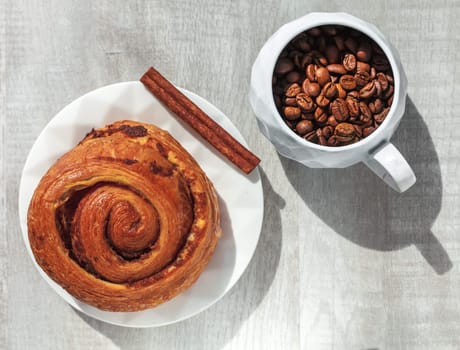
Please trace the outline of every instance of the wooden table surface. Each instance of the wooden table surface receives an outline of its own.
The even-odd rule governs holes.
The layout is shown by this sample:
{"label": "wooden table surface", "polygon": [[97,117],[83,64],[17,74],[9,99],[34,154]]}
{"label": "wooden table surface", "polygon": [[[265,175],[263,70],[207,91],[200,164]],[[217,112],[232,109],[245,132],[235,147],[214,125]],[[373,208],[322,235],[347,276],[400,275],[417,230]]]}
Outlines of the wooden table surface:
{"label": "wooden table surface", "polygon": [[[59,1],[1,0],[0,5],[0,229],[0,349],[12,349],[394,349],[458,349],[460,345],[460,23],[460,2],[444,0],[373,1],[371,5],[361,0],[335,1],[221,1]],[[234,288],[215,305],[195,317],[174,325],[150,329],[127,329],[96,321],[73,310],[41,279],[26,252],[20,231],[17,206],[20,175],[28,152],[42,129],[62,107],[89,90],[117,82],[135,80],[152,64],[175,83],[206,98],[225,113],[239,129],[253,151],[263,159],[260,167],[265,199],[265,215],[259,244],[250,265]],[[259,133],[247,96],[252,62],[265,41],[280,25],[312,11],[345,11],[376,24],[398,49],[410,83],[405,116],[393,140],[415,170],[418,184],[402,195],[393,192],[363,165],[331,170],[309,169],[278,155],[272,145]]]}

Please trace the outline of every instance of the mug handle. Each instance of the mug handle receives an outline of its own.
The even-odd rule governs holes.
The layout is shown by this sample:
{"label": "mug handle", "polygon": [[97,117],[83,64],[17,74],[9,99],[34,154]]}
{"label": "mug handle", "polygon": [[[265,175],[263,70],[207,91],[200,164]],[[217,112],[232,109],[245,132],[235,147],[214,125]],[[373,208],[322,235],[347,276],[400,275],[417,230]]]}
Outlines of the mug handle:
{"label": "mug handle", "polygon": [[369,157],[364,162],[371,170],[392,188],[400,193],[405,191],[415,184],[416,178],[414,173],[410,166],[395,146],[391,143],[387,142],[369,154]]}

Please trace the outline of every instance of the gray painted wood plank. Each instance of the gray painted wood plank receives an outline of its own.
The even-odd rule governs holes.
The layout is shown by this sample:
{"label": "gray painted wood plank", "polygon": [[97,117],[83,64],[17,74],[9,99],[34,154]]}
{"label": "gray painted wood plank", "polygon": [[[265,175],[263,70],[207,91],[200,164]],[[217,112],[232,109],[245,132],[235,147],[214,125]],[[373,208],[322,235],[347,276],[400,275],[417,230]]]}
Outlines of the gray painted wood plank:
{"label": "gray painted wood plank", "polygon": [[[358,0],[338,1],[184,1],[84,2],[71,0],[42,2],[25,0],[0,2],[0,123],[1,128],[0,173],[1,236],[0,245],[0,347],[5,343],[7,349],[100,349],[374,349],[457,349],[460,330],[460,239],[460,187],[459,172],[460,126],[457,112],[460,108],[460,36],[460,3],[446,0],[374,1],[371,10]],[[238,283],[223,299],[206,311],[184,322],[156,329],[125,329],[100,322],[75,312],[58,297],[38,275],[23,246],[17,212],[17,199],[20,174],[28,152],[38,134],[56,112],[83,93],[114,82],[136,80],[149,65],[154,65],[175,83],[204,97],[224,112],[240,130],[252,149],[263,159],[261,168],[265,199],[265,213],[261,239],[252,262]],[[375,23],[390,39],[399,51],[410,83],[407,112],[394,138],[395,143],[413,166],[418,178],[418,184],[404,195],[398,195],[387,188],[362,165],[344,169],[320,170],[308,169],[277,155],[273,147],[259,132],[247,98],[251,65],[264,41],[284,23],[310,11],[345,11]]]}

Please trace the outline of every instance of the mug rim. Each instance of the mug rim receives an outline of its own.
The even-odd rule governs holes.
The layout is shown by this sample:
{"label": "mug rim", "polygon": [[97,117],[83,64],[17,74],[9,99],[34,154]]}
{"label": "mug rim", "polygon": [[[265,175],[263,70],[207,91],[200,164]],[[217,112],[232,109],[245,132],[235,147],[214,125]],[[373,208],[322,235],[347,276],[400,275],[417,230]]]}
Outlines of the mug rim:
{"label": "mug rim", "polygon": [[[386,38],[375,25],[358,18],[347,13],[335,12],[312,12],[288,22],[277,30],[274,35],[275,35],[288,26],[298,26],[290,34],[288,38],[282,40],[282,44],[277,45],[275,53],[272,57],[269,68],[271,73],[267,81],[269,85],[270,97],[269,105],[273,112],[277,116],[276,121],[285,133],[291,138],[302,145],[322,151],[331,152],[339,152],[352,150],[356,148],[361,148],[372,142],[376,140],[383,131],[395,113],[396,107],[400,102],[401,73],[389,43],[385,42]],[[274,102],[272,80],[276,63],[282,51],[289,43],[293,39],[300,34],[310,29],[325,25],[338,25],[351,28],[360,32],[367,36],[377,44],[381,48],[389,62],[393,73],[394,83],[393,101],[388,114],[385,119],[372,134],[352,144],[341,146],[327,146],[308,141],[296,133],[286,125],[283,118],[278,111]],[[312,24],[311,18],[308,25],[298,25],[303,20],[309,17],[314,19]],[[328,16],[328,18],[322,18],[322,16]],[[385,141],[385,138],[380,141]]]}

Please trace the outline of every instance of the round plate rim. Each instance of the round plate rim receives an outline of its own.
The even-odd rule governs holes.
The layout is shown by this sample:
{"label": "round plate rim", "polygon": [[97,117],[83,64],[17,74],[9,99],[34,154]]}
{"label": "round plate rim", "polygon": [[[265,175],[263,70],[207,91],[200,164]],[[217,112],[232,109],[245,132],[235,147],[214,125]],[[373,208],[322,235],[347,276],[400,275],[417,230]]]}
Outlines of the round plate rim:
{"label": "round plate rim", "polygon": [[[250,234],[257,234],[257,238],[254,245],[249,253],[247,261],[245,265],[241,270],[232,283],[230,283],[220,295],[207,304],[191,313],[173,320],[160,323],[147,325],[141,324],[129,324],[105,319],[80,307],[80,304],[87,305],[78,300],[62,289],[62,291],[73,299],[73,303],[68,300],[52,283],[56,284],[41,268],[36,261],[30,247],[27,230],[27,210],[29,202],[23,203],[22,197],[24,196],[24,182],[25,172],[28,168],[32,152],[41,138],[46,134],[53,120],[57,119],[60,115],[65,113],[75,105],[92,94],[96,94],[102,90],[112,88],[126,86],[143,84],[137,81],[127,81],[106,85],[90,91],[78,97],[69,103],[55,114],[47,123],[39,133],[29,151],[21,173],[18,195],[18,213],[23,241],[27,251],[35,267],[41,276],[56,294],[77,311],[97,320],[114,325],[131,328],[151,328],[164,326],[180,322],[195,316],[208,309],[224,297],[238,282],[241,277],[248,267],[255,253],[260,238],[264,213],[264,197],[262,183],[259,170],[257,167],[249,174],[255,178],[253,185],[258,187],[258,193],[260,197],[260,218],[257,231]],[[202,97],[186,89],[178,87],[187,97],[194,98],[196,104],[200,107],[204,104],[213,109],[217,114],[221,115],[223,120],[216,120],[218,123],[223,121],[231,126],[231,130],[226,130],[247,148],[248,144],[231,120],[219,109],[211,103]],[[98,310],[99,312],[111,314],[113,312]],[[146,310],[137,312],[145,312]]]}

